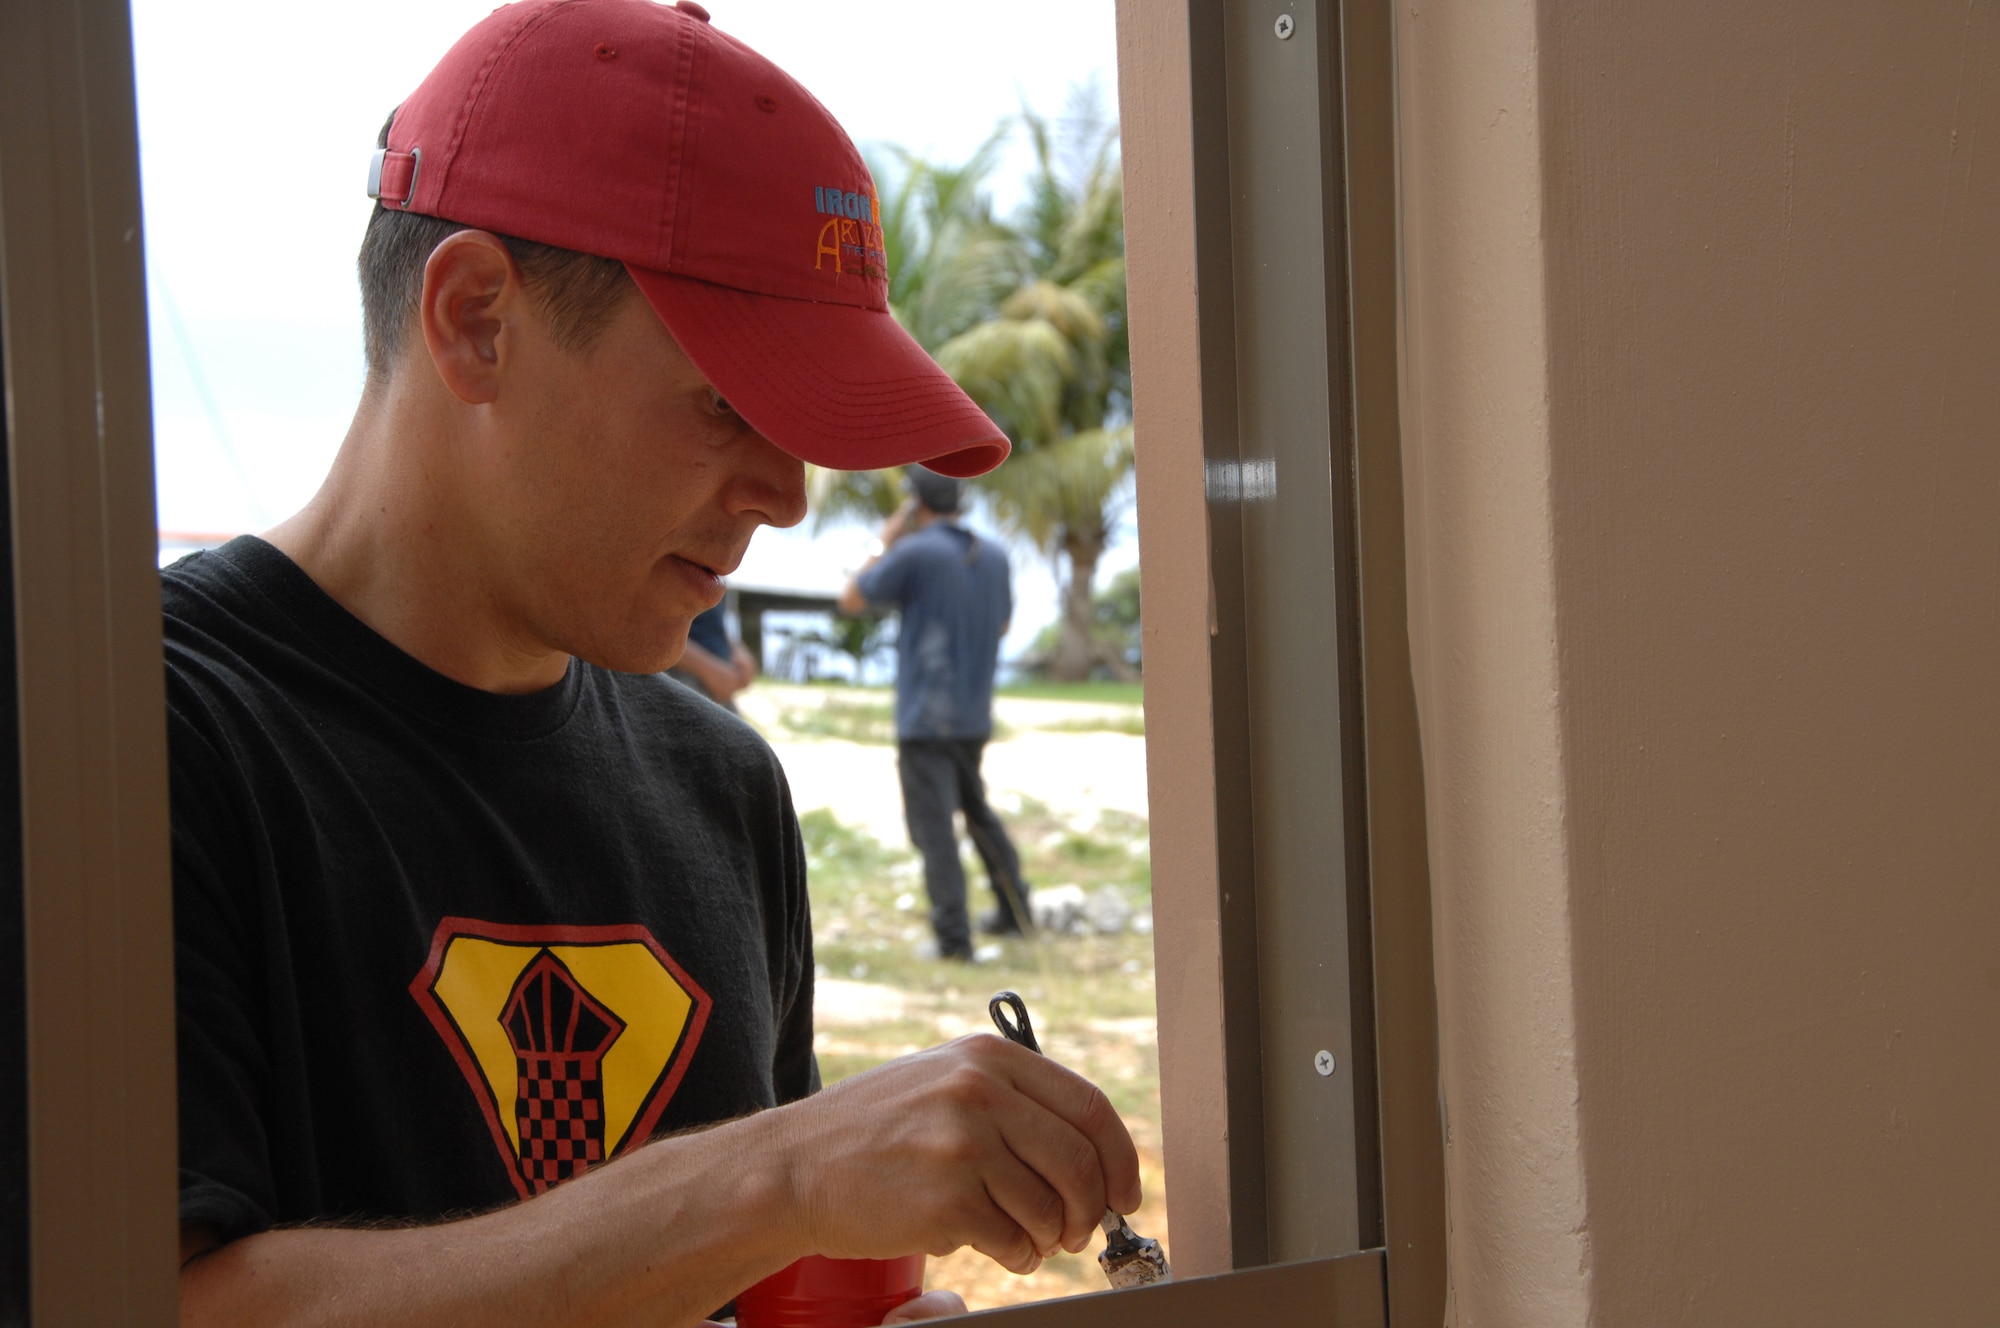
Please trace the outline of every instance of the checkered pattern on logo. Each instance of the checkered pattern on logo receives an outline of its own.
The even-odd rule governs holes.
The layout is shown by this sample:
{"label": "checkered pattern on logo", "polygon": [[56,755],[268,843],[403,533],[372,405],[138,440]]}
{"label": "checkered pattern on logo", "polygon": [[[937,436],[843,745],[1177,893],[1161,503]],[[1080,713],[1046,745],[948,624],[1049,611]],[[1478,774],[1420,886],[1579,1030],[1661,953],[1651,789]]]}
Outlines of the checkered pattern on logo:
{"label": "checkered pattern on logo", "polygon": [[562,962],[545,947],[519,976],[501,1017],[516,1055],[518,1086],[515,1111],[519,1142],[518,1167],[533,1193],[540,1193],[604,1160],[606,1147],[601,1059],[625,1028],[617,1016],[589,995]]}

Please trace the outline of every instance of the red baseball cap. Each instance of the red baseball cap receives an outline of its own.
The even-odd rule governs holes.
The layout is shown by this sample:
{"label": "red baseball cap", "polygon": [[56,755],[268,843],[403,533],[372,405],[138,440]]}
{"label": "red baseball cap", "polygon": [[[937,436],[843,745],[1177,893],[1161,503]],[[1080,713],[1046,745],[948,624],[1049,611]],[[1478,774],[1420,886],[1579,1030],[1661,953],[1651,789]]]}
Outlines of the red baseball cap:
{"label": "red baseball cap", "polygon": [[622,262],[686,354],[751,426],[784,450],[808,462],[844,470],[922,463],[949,476],[973,476],[996,468],[1011,450],[1004,434],[898,324],[888,309],[886,256],[874,183],[850,139],[821,104],[771,62],[710,25],[707,11],[689,0],[672,7],[647,0],[520,0],[499,9],[466,33],[397,111],[370,170],[370,193],[384,205]]}

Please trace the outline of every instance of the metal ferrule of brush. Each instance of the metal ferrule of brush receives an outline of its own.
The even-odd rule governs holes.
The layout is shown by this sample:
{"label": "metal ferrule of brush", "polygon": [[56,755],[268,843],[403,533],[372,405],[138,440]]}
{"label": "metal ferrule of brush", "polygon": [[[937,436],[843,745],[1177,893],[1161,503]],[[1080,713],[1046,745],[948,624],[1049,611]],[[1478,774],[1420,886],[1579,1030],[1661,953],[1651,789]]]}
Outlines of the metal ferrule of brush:
{"label": "metal ferrule of brush", "polygon": [[1106,1246],[1097,1260],[1113,1289],[1124,1289],[1167,1282],[1173,1277],[1164,1252],[1157,1240],[1137,1235],[1121,1215],[1108,1209],[1101,1223],[1106,1235]]}

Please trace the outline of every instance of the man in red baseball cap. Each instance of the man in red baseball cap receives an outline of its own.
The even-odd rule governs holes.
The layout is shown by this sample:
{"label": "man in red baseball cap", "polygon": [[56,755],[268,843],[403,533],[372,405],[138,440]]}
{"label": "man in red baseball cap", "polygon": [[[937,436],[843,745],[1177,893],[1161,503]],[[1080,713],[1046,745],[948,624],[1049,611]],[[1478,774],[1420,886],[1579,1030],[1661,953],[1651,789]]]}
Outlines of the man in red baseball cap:
{"label": "man in red baseball cap", "polygon": [[[1140,1199],[1133,1143],[1099,1091],[1055,1064],[992,1037],[972,1037],[820,1089],[812,1049],[813,964],[803,848],[782,772],[768,746],[736,719],[661,676],[759,527],[804,516],[803,463],[869,468],[917,461],[962,476],[1000,464],[1007,440],[894,323],[872,183],[850,141],[810,95],[683,0],[521,0],[475,26],[389,120],[370,172],[374,212],[360,254],[369,372],[354,421],[324,486],[305,509],[271,531],[182,561],[166,572],[182,1132],[183,1324],[689,1324],[803,1254],[880,1258],[973,1245],[1017,1272],[1085,1242],[1108,1206],[1128,1212]],[[947,1292],[898,1310],[908,1319],[962,1308]]]}

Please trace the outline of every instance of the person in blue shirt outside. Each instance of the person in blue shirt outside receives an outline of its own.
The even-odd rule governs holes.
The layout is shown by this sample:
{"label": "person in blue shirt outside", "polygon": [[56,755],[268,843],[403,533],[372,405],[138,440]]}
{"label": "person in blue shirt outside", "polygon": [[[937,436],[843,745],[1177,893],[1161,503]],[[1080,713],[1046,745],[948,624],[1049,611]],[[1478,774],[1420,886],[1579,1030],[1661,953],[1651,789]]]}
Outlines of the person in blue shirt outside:
{"label": "person in blue shirt outside", "polygon": [[744,646],[730,635],[724,606],[719,604],[696,616],[690,624],[686,647],[680,661],[668,672],[672,676],[733,713],[738,709],[733,697],[753,684],[758,672],[757,664]]}
{"label": "person in blue shirt outside", "polygon": [[954,812],[964,812],[966,826],[997,897],[997,907],[980,919],[981,932],[1017,936],[1033,925],[1018,855],[1000,819],[988,802],[981,770],[983,751],[992,731],[992,698],[999,646],[1011,619],[1011,571],[1005,549],[959,524],[963,482],[914,465],[906,470],[911,497],[881,528],[881,549],[851,578],[838,603],[846,614],[889,607],[900,611],[896,711],[899,771],[909,835],[922,858],[939,956],[970,961],[973,951]]}

